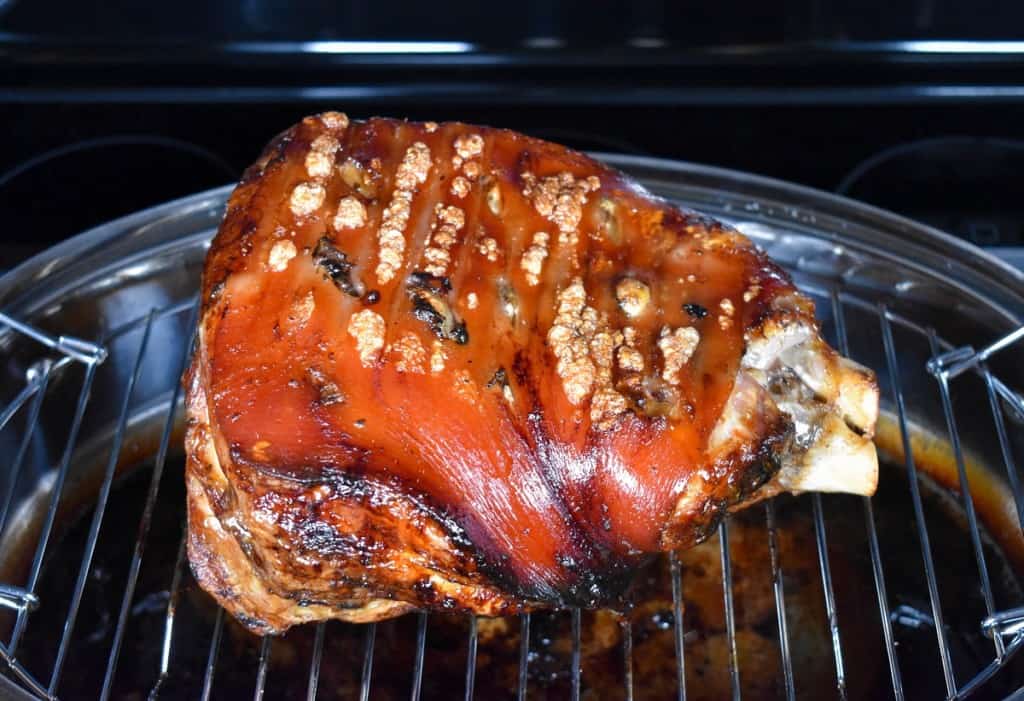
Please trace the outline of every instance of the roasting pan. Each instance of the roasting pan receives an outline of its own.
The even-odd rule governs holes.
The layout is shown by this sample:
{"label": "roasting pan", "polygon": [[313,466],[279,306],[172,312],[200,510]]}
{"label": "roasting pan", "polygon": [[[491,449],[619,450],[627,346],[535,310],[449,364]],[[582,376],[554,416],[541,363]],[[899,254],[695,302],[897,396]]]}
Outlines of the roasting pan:
{"label": "roasting pan", "polygon": [[365,627],[333,623],[299,628],[282,638],[257,639],[242,631],[192,582],[184,556],[180,375],[189,354],[203,256],[223,213],[229,186],[198,194],[97,227],[35,257],[0,279],[0,661],[0,698],[380,698],[697,699],[710,698],[1002,698],[1024,683],[1024,608],[1024,511],[1019,472],[1024,436],[1019,390],[1024,386],[1024,275],[970,245],[898,216],[828,194],[756,176],[680,162],[597,153],[660,195],[734,224],[771,254],[815,301],[829,342],[879,373],[885,414],[877,442],[884,459],[880,491],[873,499],[835,495],[783,497],[727,520],[713,539],[694,550],[654,561],[639,577],[635,608],[626,614],[564,611],[505,620],[422,614]]}

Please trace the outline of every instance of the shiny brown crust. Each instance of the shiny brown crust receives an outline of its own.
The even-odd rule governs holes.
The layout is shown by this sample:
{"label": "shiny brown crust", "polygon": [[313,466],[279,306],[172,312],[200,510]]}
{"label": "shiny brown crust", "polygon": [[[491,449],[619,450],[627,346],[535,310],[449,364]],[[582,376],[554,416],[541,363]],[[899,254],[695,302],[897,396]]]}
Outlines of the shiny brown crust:
{"label": "shiny brown crust", "polygon": [[754,393],[737,438],[724,447],[710,443],[741,375],[747,335],[782,315],[816,330],[812,304],[796,292],[788,277],[744,237],[722,224],[654,198],[622,174],[572,150],[507,131],[460,124],[421,124],[382,119],[350,123],[342,114],[329,113],[304,120],[275,139],[233,192],[204,269],[200,343],[188,375],[189,558],[199,583],[244,623],[257,632],[279,632],[296,623],[327,618],[372,622],[416,608],[464,610],[487,616],[557,605],[599,606],[616,600],[647,553],[695,544],[707,535],[729,507],[750,497],[794,450],[792,423],[765,392]]}

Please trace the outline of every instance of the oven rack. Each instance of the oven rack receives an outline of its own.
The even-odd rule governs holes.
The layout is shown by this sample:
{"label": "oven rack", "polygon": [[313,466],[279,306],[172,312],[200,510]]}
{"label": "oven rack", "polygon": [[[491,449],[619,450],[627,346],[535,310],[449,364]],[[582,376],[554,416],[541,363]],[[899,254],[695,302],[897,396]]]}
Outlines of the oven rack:
{"label": "oven rack", "polygon": [[[999,442],[1020,525],[1024,531],[1024,499],[1007,433],[1003,402],[1014,412],[1024,407],[1020,397],[988,370],[987,358],[1024,338],[1023,327],[979,350],[951,345],[934,331],[880,304],[870,302],[837,287],[826,289],[803,285],[803,292],[831,306],[839,352],[850,354],[845,309],[854,307],[874,315],[887,366],[878,370],[890,378],[891,396],[885,398],[895,407],[936,634],[935,642],[949,699],[965,698],[984,684],[1024,643],[1024,608],[996,609],[951,397],[957,377],[966,371],[980,375],[986,385],[995,437]],[[197,301],[191,299],[144,315],[107,333],[97,344],[68,336],[56,337],[2,314],[0,324],[39,342],[50,353],[31,367],[24,388],[0,414],[0,431],[18,412],[25,412],[27,429],[20,437],[20,449],[6,467],[13,472],[8,492],[0,496],[0,531],[9,519],[12,492],[52,377],[70,363],[83,363],[85,370],[43,525],[26,583],[0,583],[0,605],[17,613],[10,639],[0,644],[0,658],[24,689],[37,698],[57,699],[66,670],[65,663],[123,444],[135,386],[147,354],[162,352],[151,344],[153,326],[169,316],[183,317],[187,329],[196,327]],[[977,567],[974,575],[984,598],[988,616],[977,624],[992,640],[992,661],[968,678],[954,666],[944,625],[933,551],[922,506],[893,330],[895,326],[925,338],[933,355],[927,366],[938,386],[958,470],[961,503],[966,515]],[[19,645],[37,607],[60,604],[38,600],[36,589],[83,417],[91,398],[96,368],[104,362],[111,342],[138,336],[132,370],[122,390],[119,417],[85,546],[57,651],[48,677],[35,677],[18,661]],[[163,411],[166,417],[135,542],[100,696],[104,701],[110,697],[121,657],[123,640],[173,430],[183,410],[180,383],[175,385]],[[828,551],[828,527],[822,494],[811,496],[818,565],[830,635],[837,697],[845,700],[850,669],[844,657],[843,628],[837,612]],[[872,500],[865,497],[862,502],[879,617],[884,635],[893,696],[900,700],[913,691],[904,688],[898,650],[894,641],[890,606]],[[796,699],[782,572],[773,502],[763,504],[771,565],[771,577],[780,649],[779,669],[787,699]],[[732,698],[740,698],[742,663],[737,651],[728,518],[718,528]],[[158,697],[161,683],[173,671],[176,612],[186,562],[184,535],[177,555],[164,624],[158,679],[150,697]],[[668,559],[673,595],[678,700],[686,700],[684,639],[686,624],[681,565],[673,552]],[[202,699],[209,699],[216,679],[225,622],[224,610],[219,609],[214,622],[204,674]],[[429,614],[418,612],[415,662],[410,672],[410,698],[418,700],[423,683],[425,642],[429,633]],[[571,699],[578,701],[581,694],[581,611],[572,609]],[[363,625],[365,642],[361,662],[361,700],[370,699],[377,624]],[[525,699],[528,675],[531,616],[520,615],[521,642],[517,699]],[[326,628],[318,623],[309,667],[307,699],[316,699]],[[464,699],[473,698],[476,671],[477,621],[470,616]],[[627,700],[643,681],[632,672],[632,637],[628,625],[624,627],[622,658]],[[268,635],[261,641],[254,699],[262,698],[275,639]],[[189,357],[194,334],[184,336],[177,354],[180,376]]]}

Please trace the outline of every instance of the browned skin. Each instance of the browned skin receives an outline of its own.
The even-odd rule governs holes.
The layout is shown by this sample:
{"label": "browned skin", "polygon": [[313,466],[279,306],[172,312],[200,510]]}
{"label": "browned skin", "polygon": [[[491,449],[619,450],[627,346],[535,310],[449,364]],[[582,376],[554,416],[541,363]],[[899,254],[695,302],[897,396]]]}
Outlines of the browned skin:
{"label": "browned skin", "polygon": [[[274,140],[233,193],[204,272],[201,341],[187,381],[189,409],[189,554],[197,579],[230,611],[257,632],[280,631],[295,623],[331,617],[360,621],[391,617],[414,607],[496,614],[549,605],[599,605],[615,599],[644,554],[702,541],[724,512],[771,476],[792,427],[776,410],[744,416],[747,441],[727,456],[710,456],[707,443],[733,387],[748,332],[777,311],[773,303],[785,297],[789,314],[812,320],[813,310],[782,271],[733,229],[645,194],[629,178],[577,152],[511,132],[456,123],[436,126],[377,118],[358,123],[332,113],[306,119]],[[378,280],[381,221],[396,189],[396,169],[415,142],[429,148],[429,173],[412,187],[400,266],[390,281]],[[582,366],[595,374],[571,400],[566,381],[581,378],[572,366],[558,370],[559,336],[549,336],[562,293],[579,280],[593,324],[567,335],[582,343]],[[423,278],[437,203],[457,207],[465,223],[455,232],[443,281]],[[665,379],[660,333],[686,327],[697,329],[700,341],[673,383]],[[454,314],[454,322],[435,333],[429,313],[413,313],[417,278]],[[351,315],[368,310],[381,316],[384,345],[359,348],[349,330]],[[604,338],[619,348],[623,327],[632,326],[643,370],[630,370],[596,348]],[[651,300],[636,318],[627,317],[616,298],[616,286],[625,278],[648,286]],[[534,286],[522,261],[539,231],[549,238]],[[549,206],[536,193],[551,175],[576,188]],[[346,275],[323,263],[323,237],[353,265]],[[457,137],[481,136],[482,153],[454,160]],[[343,199],[363,205],[366,216],[335,217]],[[612,399],[609,411],[591,415],[597,391]],[[292,198],[295,187],[312,183],[313,198]],[[443,367],[430,362],[436,346],[444,354]],[[602,374],[601,357],[613,360]]]}

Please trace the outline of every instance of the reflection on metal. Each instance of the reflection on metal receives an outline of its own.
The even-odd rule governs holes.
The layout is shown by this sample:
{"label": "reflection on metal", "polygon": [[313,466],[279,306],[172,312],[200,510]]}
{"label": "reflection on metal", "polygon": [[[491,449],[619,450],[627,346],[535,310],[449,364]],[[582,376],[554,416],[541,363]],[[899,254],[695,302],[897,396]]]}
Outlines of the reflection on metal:
{"label": "reflection on metal", "polygon": [[1015,637],[1024,633],[1024,606],[996,613],[984,619],[981,624],[982,629],[986,635],[992,636],[997,635],[1003,637]]}
{"label": "reflection on metal", "polygon": [[[983,364],[993,355],[1024,338],[1024,325],[978,351],[969,345],[957,348],[933,357],[928,363],[927,368],[929,372],[937,377],[943,377],[947,381],[955,378],[964,372]],[[1018,416],[1024,417],[1024,397],[1012,390],[997,378],[992,377],[991,381],[997,393],[1011,406]]]}
{"label": "reflection on metal", "polygon": [[62,335],[55,337],[20,321],[0,311],[0,326],[6,326],[39,342],[47,347],[58,351],[74,359],[87,364],[100,364],[106,357],[106,350],[95,344],[72,336]]}
{"label": "reflection on metal", "polygon": [[[362,84],[319,84],[306,86],[289,84],[221,86],[67,87],[11,87],[0,90],[0,104],[98,104],[112,102],[130,104],[237,104],[272,101],[315,103],[333,101],[374,103],[390,100],[429,100],[436,104],[486,105],[563,105],[570,101],[578,106],[648,106],[710,105],[719,106],[826,106],[903,105],[920,103],[1013,102],[1024,100],[1024,86],[1014,84],[884,85],[825,87],[753,87],[665,85],[650,85],[633,82],[616,83],[613,89],[595,90],[584,82],[562,84],[556,89],[534,82],[498,84],[493,80],[464,81],[456,84],[450,81],[416,79]],[[473,64],[518,65],[503,54],[471,54]],[[384,54],[379,63],[405,67],[404,54]],[[362,54],[345,54],[355,62]],[[377,65],[369,61],[359,61],[360,65]]]}
{"label": "reflection on metal", "polygon": [[1024,326],[997,340],[979,351],[975,351],[972,346],[965,346],[935,357],[928,364],[928,370],[934,374],[940,372],[944,373],[949,379],[953,379],[963,372],[984,362],[995,353],[1011,345],[1024,337]]}
{"label": "reflection on metal", "polygon": [[391,54],[395,55],[412,54],[455,54],[472,52],[476,48],[474,44],[458,41],[369,41],[325,40],[319,41],[285,42],[239,42],[231,45],[232,49],[244,53],[284,53],[329,54]]}
{"label": "reflection on metal", "polygon": [[877,46],[883,50],[908,53],[949,54],[1017,54],[1024,53],[1024,41],[980,41],[958,40],[912,40],[909,41],[884,42]]}
{"label": "reflection on metal", "polygon": [[33,593],[20,588],[4,584],[0,584],[0,607],[10,608],[19,611],[26,609],[31,610],[37,609],[39,605],[39,598]]}

